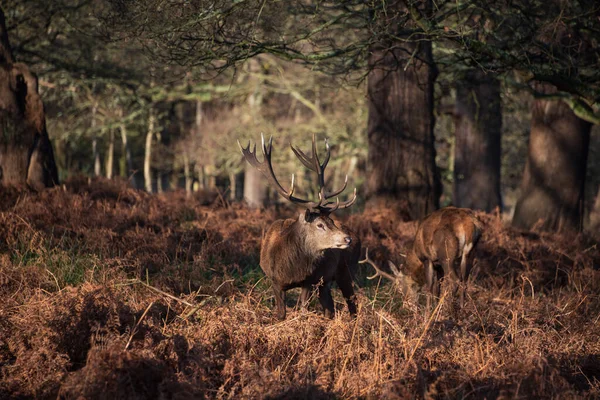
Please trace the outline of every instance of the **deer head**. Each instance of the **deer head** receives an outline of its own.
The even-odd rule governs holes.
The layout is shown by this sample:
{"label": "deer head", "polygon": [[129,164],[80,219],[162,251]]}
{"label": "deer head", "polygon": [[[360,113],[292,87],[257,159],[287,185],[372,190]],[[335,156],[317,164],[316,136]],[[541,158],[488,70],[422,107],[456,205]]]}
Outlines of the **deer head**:
{"label": "deer head", "polygon": [[399,287],[402,292],[413,302],[416,298],[417,293],[419,286],[410,276],[403,273],[395,264],[388,260],[388,265],[392,273],[391,274],[379,268],[369,257],[368,247],[365,252],[365,259],[358,262],[361,264],[370,264],[375,270],[375,274],[366,278],[370,280],[380,277],[390,280]]}

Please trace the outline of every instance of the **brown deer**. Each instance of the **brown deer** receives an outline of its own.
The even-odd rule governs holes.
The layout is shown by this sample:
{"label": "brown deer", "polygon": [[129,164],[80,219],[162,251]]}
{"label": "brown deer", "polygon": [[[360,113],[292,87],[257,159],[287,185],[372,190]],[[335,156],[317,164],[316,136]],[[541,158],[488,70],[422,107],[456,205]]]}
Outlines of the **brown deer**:
{"label": "brown deer", "polygon": [[[404,273],[391,262],[388,262],[392,274],[383,271],[369,259],[367,250],[365,259],[360,263],[369,263],[377,272],[368,279],[373,279],[378,276],[390,279],[400,284],[404,292],[413,295],[416,289],[424,285],[428,292],[427,297],[427,308],[430,309],[432,296],[439,298],[442,278],[452,294],[456,294],[457,284],[460,288],[460,306],[463,307],[466,287],[472,264],[472,251],[479,241],[482,231],[482,224],[470,209],[451,207],[446,207],[430,214],[421,221],[416,232],[413,245],[406,258]],[[457,265],[459,259],[459,271]]]}
{"label": "brown deer", "polygon": [[[325,192],[324,172],[330,158],[330,146],[325,140],[327,153],[323,162],[319,161],[314,134],[312,141],[312,155],[308,156],[299,149],[291,145],[292,150],[305,167],[317,174],[319,187],[318,201],[305,200],[294,196],[294,174],[289,191],[285,190],[276,178],[271,162],[272,136],[267,146],[261,134],[262,142],[263,162],[259,162],[256,156],[256,144],[251,152],[249,143],[246,148],[240,146],[243,156],[250,164],[261,172],[280,195],[289,201],[305,208],[296,219],[277,220],[268,229],[262,240],[260,258],[260,266],[272,283],[278,319],[284,319],[286,314],[285,294],[288,289],[302,287],[300,300],[303,307],[307,304],[313,285],[318,285],[318,296],[326,316],[331,318],[334,314],[334,306],[330,286],[333,280],[337,283],[345,298],[351,315],[356,314],[356,307],[352,281],[351,271],[356,269],[360,255],[360,242],[356,234],[344,226],[338,227],[329,215],[339,209],[350,207],[356,200],[356,188],[352,198],[341,203],[337,196],[344,191],[347,185],[347,176],[342,189],[332,192]],[[329,200],[335,197],[335,201]]]}

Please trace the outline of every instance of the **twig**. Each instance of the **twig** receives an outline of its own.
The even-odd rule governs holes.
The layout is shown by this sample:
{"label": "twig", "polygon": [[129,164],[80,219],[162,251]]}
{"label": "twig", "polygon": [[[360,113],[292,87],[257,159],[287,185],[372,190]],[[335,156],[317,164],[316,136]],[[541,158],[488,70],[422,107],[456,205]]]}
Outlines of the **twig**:
{"label": "twig", "polygon": [[190,307],[195,307],[196,305],[189,302],[185,300],[163,291],[142,281],[138,279],[138,280],[133,281],[132,283],[138,283],[160,294],[173,300],[177,301]]}
{"label": "twig", "polygon": [[425,335],[428,331],[432,323],[439,311],[444,302],[446,295],[446,290],[440,299],[436,307],[432,313],[424,329],[412,351],[400,376],[405,376],[405,375],[410,364]]}
{"label": "twig", "polygon": [[59,292],[61,291],[61,288],[58,281],[57,277],[47,268],[46,269],[46,270],[53,278],[55,282]]}
{"label": "twig", "polygon": [[134,328],[124,349],[125,351],[128,348],[140,324],[147,314],[149,310],[154,303],[153,301],[152,301],[145,310],[144,312],[136,324]]}

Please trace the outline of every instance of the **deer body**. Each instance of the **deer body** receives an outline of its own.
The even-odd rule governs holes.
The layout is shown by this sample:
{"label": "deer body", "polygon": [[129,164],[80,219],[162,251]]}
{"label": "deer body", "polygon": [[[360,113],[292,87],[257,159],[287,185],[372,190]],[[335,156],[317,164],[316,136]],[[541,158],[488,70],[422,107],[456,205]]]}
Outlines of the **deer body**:
{"label": "deer body", "polygon": [[[347,179],[340,190],[332,192],[325,192],[324,172],[330,157],[330,149],[326,140],[327,154],[322,164],[319,160],[316,148],[315,136],[313,136],[311,157],[292,145],[292,150],[306,168],[317,173],[319,186],[319,201],[311,201],[299,198],[294,196],[294,176],[289,190],[285,190],[275,176],[271,163],[272,140],[266,145],[263,138],[262,142],[263,162],[259,162],[256,156],[256,150],[250,151],[250,145],[244,148],[240,145],[244,158],[264,175],[274,188],[290,202],[307,207],[296,219],[277,220],[270,227],[263,238],[261,245],[260,267],[271,280],[278,317],[284,320],[286,313],[285,292],[291,288],[302,287],[300,302],[305,306],[308,301],[313,285],[318,285],[318,295],[326,316],[333,317],[334,307],[330,286],[332,282],[336,281],[346,300],[349,311],[352,315],[356,313],[355,299],[352,284],[351,270],[356,268],[360,254],[360,242],[354,233],[344,226],[340,229],[329,216],[334,210],[350,207],[356,201],[356,188],[353,198],[341,203],[337,197],[346,187]],[[330,201],[335,196],[336,202]]]}
{"label": "deer body", "polygon": [[[346,299],[351,315],[356,312],[352,282],[351,271],[355,269],[358,262],[360,251],[360,243],[355,234],[343,226],[340,230],[329,217],[317,217],[316,221],[306,222],[301,214],[297,219],[278,220],[271,225],[262,241],[260,261],[261,268],[271,280],[275,297],[277,316],[282,319],[286,317],[285,292],[291,288],[302,287],[301,302],[304,306],[309,298],[313,285],[318,285],[319,299],[327,317],[333,316],[334,308],[330,286],[333,281],[337,283]],[[326,231],[304,225],[320,223],[325,226]]]}
{"label": "deer body", "polygon": [[421,221],[417,229],[412,247],[408,253],[404,267],[404,272],[396,268],[391,262],[389,263],[394,275],[389,274],[380,270],[367,258],[364,262],[369,262],[377,271],[375,276],[380,275],[400,282],[405,291],[414,291],[415,287],[425,287],[428,292],[428,308],[431,303],[431,295],[438,298],[440,294],[442,279],[453,294],[460,287],[460,306],[464,306],[464,296],[468,279],[472,265],[472,251],[479,241],[482,231],[481,223],[470,209],[451,207],[446,207],[430,214]]}

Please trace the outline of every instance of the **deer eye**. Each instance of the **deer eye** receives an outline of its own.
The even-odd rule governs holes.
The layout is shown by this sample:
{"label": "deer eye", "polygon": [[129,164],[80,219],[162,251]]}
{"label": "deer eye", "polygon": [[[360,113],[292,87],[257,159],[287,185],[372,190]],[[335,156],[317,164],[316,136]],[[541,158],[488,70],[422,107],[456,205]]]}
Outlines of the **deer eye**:
{"label": "deer eye", "polygon": [[325,228],[324,224],[322,223],[318,223],[317,226],[318,229],[320,229],[324,230]]}

